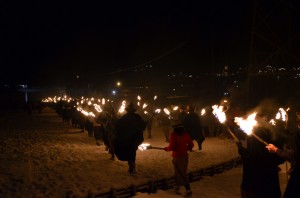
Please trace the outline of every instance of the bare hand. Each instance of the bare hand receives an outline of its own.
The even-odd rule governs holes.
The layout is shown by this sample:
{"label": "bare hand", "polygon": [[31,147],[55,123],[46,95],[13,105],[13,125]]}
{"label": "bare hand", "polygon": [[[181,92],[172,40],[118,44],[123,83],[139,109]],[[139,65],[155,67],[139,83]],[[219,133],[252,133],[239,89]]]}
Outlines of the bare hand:
{"label": "bare hand", "polygon": [[269,152],[274,153],[279,149],[274,145],[273,144],[269,144],[265,147],[267,148]]}

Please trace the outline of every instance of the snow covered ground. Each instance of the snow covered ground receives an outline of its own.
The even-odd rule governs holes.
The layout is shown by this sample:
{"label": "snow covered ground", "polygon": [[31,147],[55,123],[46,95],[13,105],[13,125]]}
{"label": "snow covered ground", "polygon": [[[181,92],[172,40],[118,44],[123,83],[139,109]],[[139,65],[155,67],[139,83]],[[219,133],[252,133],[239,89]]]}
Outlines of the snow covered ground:
{"label": "snow covered ground", "polygon": [[[89,193],[96,194],[107,192],[112,188],[123,188],[135,185],[146,183],[150,180],[155,180],[163,178],[169,178],[173,176],[171,152],[153,149],[137,152],[137,175],[129,176],[127,163],[119,160],[109,160],[110,156],[105,149],[105,145],[96,146],[94,137],[88,137],[87,132],[82,133],[79,129],[75,129],[62,122],[61,118],[50,108],[45,108],[41,114],[36,113],[29,115],[21,111],[12,113],[8,112],[2,114],[0,121],[0,197],[64,197],[68,194],[72,197],[86,197]],[[239,189],[242,173],[241,166],[217,175],[204,177],[199,181],[191,183],[194,197],[216,197],[229,198],[239,197]],[[207,138],[204,142],[202,151],[195,149],[189,154],[190,158],[188,171],[196,171],[238,157],[237,149],[234,141],[217,138]],[[154,146],[163,147],[167,145],[163,137],[162,131],[159,126],[153,128],[153,138],[148,140],[146,132],[144,141]],[[151,197],[179,197],[170,190],[165,191],[159,190],[156,194],[137,193],[136,198]],[[283,190],[286,184],[286,175],[283,169],[280,175]]]}
{"label": "snow covered ground", "polygon": [[[217,174],[212,177],[208,176],[203,177],[201,180],[197,181],[191,183],[191,188],[193,192],[193,197],[198,198],[198,197],[205,198],[240,198],[240,186],[242,175],[242,166],[238,166],[221,174]],[[182,195],[175,195],[172,189],[166,190],[168,191],[159,190],[155,193],[151,194],[145,193],[139,193],[133,198],[165,198],[182,197],[184,194],[184,189],[181,189]],[[281,188],[283,194],[285,187],[287,183],[287,178],[285,170],[285,164],[281,165],[282,171],[279,175],[281,183]]]}

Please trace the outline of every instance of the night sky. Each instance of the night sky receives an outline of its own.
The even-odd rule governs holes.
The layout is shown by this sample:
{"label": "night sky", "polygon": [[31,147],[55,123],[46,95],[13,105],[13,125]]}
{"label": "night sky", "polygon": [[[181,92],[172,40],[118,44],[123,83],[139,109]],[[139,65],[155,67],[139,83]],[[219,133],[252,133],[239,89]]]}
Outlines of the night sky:
{"label": "night sky", "polygon": [[165,1],[140,1],[136,2],[128,1],[98,1],[98,3],[80,2],[75,1],[54,3],[53,1],[44,1],[30,2],[26,1],[14,2],[2,2],[0,7],[2,15],[1,20],[1,83],[49,84],[54,83],[62,83],[71,79],[75,79],[78,74],[82,79],[104,78],[114,77],[147,65],[152,65],[153,71],[166,72],[172,70],[203,73],[215,72],[225,66],[238,67],[247,65],[249,58],[249,49],[252,12],[253,6],[251,1]]}

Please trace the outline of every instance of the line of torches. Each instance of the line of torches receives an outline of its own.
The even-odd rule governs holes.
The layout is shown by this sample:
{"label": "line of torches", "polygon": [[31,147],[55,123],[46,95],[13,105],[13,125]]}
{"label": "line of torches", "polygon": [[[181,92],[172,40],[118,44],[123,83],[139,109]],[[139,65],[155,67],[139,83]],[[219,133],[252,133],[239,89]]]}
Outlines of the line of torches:
{"label": "line of torches", "polygon": [[[257,112],[253,112],[245,118],[240,117],[236,117],[234,118],[234,122],[239,126],[242,131],[248,135],[251,135],[261,142],[267,146],[268,144],[267,142],[262,139],[254,133],[253,132],[254,127],[257,126],[257,122],[255,118],[256,118]],[[220,123],[225,123],[226,119],[226,116],[222,106],[219,106],[215,105],[215,107],[213,106],[214,111],[213,112],[213,113],[218,119]],[[287,123],[288,117],[287,111],[289,111],[289,108],[285,110],[283,108],[279,108],[279,110],[275,118],[277,120],[281,120]],[[240,141],[236,136],[230,129],[227,125],[227,128],[228,131],[235,140],[236,142],[240,142]],[[275,119],[271,119],[270,122],[273,125],[277,124],[276,123]]]}
{"label": "line of torches", "polygon": [[[264,144],[268,146],[268,143],[262,139],[253,132],[253,128],[257,126],[257,122],[255,118],[256,118],[257,112],[253,112],[245,118],[241,117],[235,117],[234,121],[239,127],[243,132],[250,136],[251,135]],[[86,116],[91,117],[97,117],[93,111],[88,111],[82,108],[85,102],[88,106],[93,106],[95,111],[99,113],[103,111],[101,107],[105,105],[108,102],[114,102],[104,98],[95,100],[94,98],[86,98],[82,97],[80,102],[77,102],[77,110]],[[212,113],[218,120],[221,124],[225,124],[227,130],[236,142],[241,142],[236,136],[225,123],[226,121],[226,115],[224,110],[224,106],[220,105],[212,105]],[[276,126],[276,120],[280,120],[287,123],[288,117],[287,111],[289,111],[289,107],[285,110],[284,108],[280,108],[276,114],[275,119],[271,119],[269,123]],[[49,97],[43,100],[43,102],[52,102],[56,103],[61,100],[68,102],[72,101],[72,98],[66,96],[62,97],[55,97],[53,98]],[[147,103],[143,103],[141,106],[141,96],[137,95],[137,106],[142,110],[144,114],[148,114],[148,111],[146,111]],[[163,112],[167,115],[169,119],[172,119],[171,112],[177,111],[179,108],[178,106],[174,106],[173,109],[163,108]],[[139,150],[154,149],[164,149],[159,147],[154,147],[148,143],[144,143],[139,146]],[[124,114],[126,106],[126,102],[127,101],[123,100],[118,110],[118,114],[120,115]],[[153,118],[157,114],[161,113],[161,108],[157,108],[149,119]],[[207,110],[202,109],[200,115],[204,116]],[[157,98],[157,96],[154,96],[154,102]]]}

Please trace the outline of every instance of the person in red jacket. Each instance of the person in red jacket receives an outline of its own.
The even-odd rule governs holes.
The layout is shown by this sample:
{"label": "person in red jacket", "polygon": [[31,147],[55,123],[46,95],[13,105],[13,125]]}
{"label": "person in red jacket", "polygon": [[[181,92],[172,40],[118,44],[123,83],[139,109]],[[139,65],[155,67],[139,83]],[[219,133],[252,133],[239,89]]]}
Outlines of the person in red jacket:
{"label": "person in red jacket", "polygon": [[170,135],[170,138],[169,145],[163,149],[166,151],[172,151],[172,157],[173,157],[172,161],[175,173],[175,177],[176,185],[174,188],[174,190],[176,194],[180,194],[180,186],[184,186],[186,190],[186,192],[185,196],[191,196],[192,194],[191,188],[187,177],[188,157],[188,151],[191,151],[194,146],[193,142],[191,138],[187,132],[185,131],[183,126],[179,124],[180,125],[173,125],[173,131]]}

